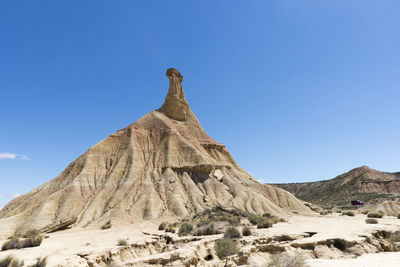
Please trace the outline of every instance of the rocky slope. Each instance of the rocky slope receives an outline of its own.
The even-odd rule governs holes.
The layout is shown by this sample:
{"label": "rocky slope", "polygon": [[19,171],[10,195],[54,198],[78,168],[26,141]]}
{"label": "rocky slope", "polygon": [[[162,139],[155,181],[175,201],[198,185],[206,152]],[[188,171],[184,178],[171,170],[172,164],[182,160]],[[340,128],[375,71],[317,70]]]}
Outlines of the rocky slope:
{"label": "rocky slope", "polygon": [[121,225],[148,219],[171,216],[181,218],[216,205],[227,205],[258,214],[268,212],[280,215],[294,211],[301,213],[311,212],[302,202],[289,193],[279,188],[261,184],[238,166],[224,145],[213,140],[203,129],[187,103],[181,84],[183,78],[177,70],[171,68],[166,72],[170,82],[168,96],[160,109],[147,114],[131,125],[116,132],[92,147],[67,167],[59,176],[28,193],[13,200],[0,211],[0,235],[6,235],[10,233],[34,228],[38,229],[62,221],[77,219],[76,226],[81,227],[93,226],[98,227],[107,223],[114,225]]}
{"label": "rocky slope", "polygon": [[324,206],[328,206],[349,205],[352,199],[358,199],[370,204],[380,203],[385,200],[391,200],[400,201],[400,173],[395,173],[381,172],[370,168],[366,166],[362,166],[340,175],[330,180],[314,182],[298,183],[275,184],[273,185],[293,193],[297,197],[303,200]]}

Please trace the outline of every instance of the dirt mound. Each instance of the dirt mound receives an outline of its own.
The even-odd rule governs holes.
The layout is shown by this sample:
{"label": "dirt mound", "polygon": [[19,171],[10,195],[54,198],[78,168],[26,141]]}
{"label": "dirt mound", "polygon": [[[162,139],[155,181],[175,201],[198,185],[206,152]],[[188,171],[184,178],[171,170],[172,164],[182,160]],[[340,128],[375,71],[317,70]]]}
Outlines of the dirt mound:
{"label": "dirt mound", "polygon": [[291,194],[279,188],[261,184],[238,166],[224,145],[213,140],[203,129],[187,103],[181,84],[183,78],[177,70],[171,68],[166,72],[170,82],[169,91],[164,104],[159,110],[150,112],[131,125],[116,132],[92,147],[67,167],[59,176],[28,193],[8,203],[0,212],[0,235],[28,229],[40,229],[52,224],[77,218],[76,226],[83,227],[92,226],[99,227],[105,224],[121,225],[141,220],[171,216],[182,218],[217,205],[230,206],[250,212],[260,214],[268,212],[281,216],[289,212],[309,213],[311,211]]}

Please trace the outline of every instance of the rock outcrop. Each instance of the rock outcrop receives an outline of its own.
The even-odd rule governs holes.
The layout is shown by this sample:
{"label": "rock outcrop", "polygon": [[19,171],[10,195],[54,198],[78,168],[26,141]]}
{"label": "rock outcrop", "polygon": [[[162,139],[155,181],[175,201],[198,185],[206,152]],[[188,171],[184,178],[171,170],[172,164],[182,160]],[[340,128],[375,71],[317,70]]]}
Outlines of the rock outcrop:
{"label": "rock outcrop", "polygon": [[166,72],[170,82],[169,92],[160,110],[150,112],[131,125],[116,132],[92,147],[67,167],[59,176],[28,193],[13,200],[0,211],[0,235],[33,228],[38,229],[77,217],[76,227],[98,226],[111,222],[112,226],[121,224],[167,216],[173,216],[181,218],[217,205],[225,205],[260,214],[266,212],[280,215],[293,211],[309,214],[310,210],[302,202],[286,191],[275,187],[261,184],[238,166],[224,145],[213,140],[203,129],[187,103],[181,84],[183,77],[177,70],[171,68]]}

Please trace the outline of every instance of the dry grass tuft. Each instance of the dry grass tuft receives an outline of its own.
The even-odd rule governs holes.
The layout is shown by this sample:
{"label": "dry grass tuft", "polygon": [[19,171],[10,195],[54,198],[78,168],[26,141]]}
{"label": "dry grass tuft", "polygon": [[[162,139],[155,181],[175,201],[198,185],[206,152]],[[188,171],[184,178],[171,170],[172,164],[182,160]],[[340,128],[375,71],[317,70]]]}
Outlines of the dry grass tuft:
{"label": "dry grass tuft", "polygon": [[383,216],[383,214],[381,213],[377,213],[371,212],[373,213],[370,213],[366,216],[369,218],[382,218]]}
{"label": "dry grass tuft", "polygon": [[24,261],[20,261],[14,257],[12,256],[8,256],[0,260],[0,267],[20,267],[24,265]]}
{"label": "dry grass tuft", "polygon": [[34,229],[27,231],[23,236],[24,238],[28,238],[35,237],[40,235],[40,232],[38,230]]}
{"label": "dry grass tuft", "polygon": [[128,241],[125,239],[119,239],[117,243],[118,246],[127,246],[128,245]]}
{"label": "dry grass tuft", "polygon": [[106,230],[111,228],[111,226],[112,226],[110,221],[106,222],[101,228],[101,230]]}
{"label": "dry grass tuft", "polygon": [[345,211],[347,212],[342,212],[342,215],[351,216],[355,216],[355,213],[351,211]]}
{"label": "dry grass tuft", "polygon": [[38,235],[39,236],[28,237],[30,238],[21,239],[17,237],[12,237],[2,245],[2,250],[18,249],[30,247],[36,247],[41,245],[43,238],[42,236]]}
{"label": "dry grass tuft", "polygon": [[47,257],[43,258],[38,258],[36,263],[32,265],[28,266],[31,267],[45,267],[47,264]]}
{"label": "dry grass tuft", "polygon": [[304,256],[300,253],[290,254],[287,252],[283,252],[283,253],[272,255],[270,256],[270,260],[271,260],[268,265],[268,267],[306,267],[307,265]]}
{"label": "dry grass tuft", "polygon": [[162,222],[159,226],[159,228],[157,229],[161,230],[165,230],[167,228],[168,224],[167,222]]}
{"label": "dry grass tuft", "polygon": [[378,224],[378,220],[369,218],[370,219],[366,219],[365,222],[368,224]]}

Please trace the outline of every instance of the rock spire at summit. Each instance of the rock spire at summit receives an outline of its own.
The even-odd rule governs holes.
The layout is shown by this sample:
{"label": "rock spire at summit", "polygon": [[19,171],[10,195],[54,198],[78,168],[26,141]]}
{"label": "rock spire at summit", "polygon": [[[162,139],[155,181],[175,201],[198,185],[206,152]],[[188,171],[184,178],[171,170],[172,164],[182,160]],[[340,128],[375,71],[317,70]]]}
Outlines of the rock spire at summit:
{"label": "rock spire at summit", "polygon": [[170,79],[169,86],[169,90],[164,103],[159,111],[163,113],[170,118],[176,120],[182,121],[186,120],[189,114],[190,110],[189,106],[185,97],[183,89],[181,83],[183,81],[183,77],[179,71],[174,68],[169,68],[166,73],[166,76]]}

